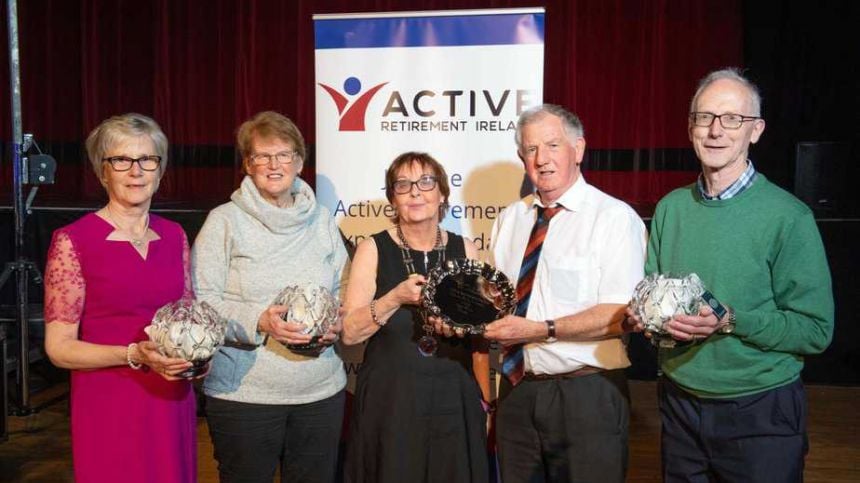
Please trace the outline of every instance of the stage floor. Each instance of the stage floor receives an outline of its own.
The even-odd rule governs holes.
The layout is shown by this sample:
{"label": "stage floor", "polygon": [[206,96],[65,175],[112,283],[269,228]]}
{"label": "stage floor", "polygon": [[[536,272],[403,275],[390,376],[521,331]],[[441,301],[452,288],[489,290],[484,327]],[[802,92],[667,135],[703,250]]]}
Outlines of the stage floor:
{"label": "stage floor", "polygon": [[[805,482],[812,483],[860,482],[860,414],[857,410],[857,402],[860,398],[860,387],[841,387],[808,385],[807,390],[810,407],[809,434],[811,449],[806,461]],[[73,482],[70,449],[68,406],[66,399],[34,415],[26,417],[9,417],[9,441],[0,444],[0,482]],[[659,482],[659,423],[657,414],[655,382],[631,381],[632,413],[631,417],[629,482]],[[198,422],[198,458],[200,482],[218,482],[217,473],[205,421],[201,418]],[[57,396],[67,389],[61,384],[42,391],[33,397],[33,405]]]}

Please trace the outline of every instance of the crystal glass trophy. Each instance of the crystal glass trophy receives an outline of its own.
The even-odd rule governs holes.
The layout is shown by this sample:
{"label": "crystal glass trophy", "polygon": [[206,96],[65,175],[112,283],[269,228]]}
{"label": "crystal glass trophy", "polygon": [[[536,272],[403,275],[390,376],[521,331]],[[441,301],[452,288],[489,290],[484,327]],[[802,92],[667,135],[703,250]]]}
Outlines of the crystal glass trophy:
{"label": "crystal glass trophy", "polygon": [[650,333],[652,343],[660,347],[670,348],[683,343],[673,339],[663,328],[663,324],[677,314],[693,315],[698,314],[705,289],[702,282],[697,275],[693,273],[682,277],[672,277],[661,274],[652,274],[643,279],[635,288],[631,304],[631,308],[642,321],[645,327],[645,332]]}
{"label": "crystal glass trophy", "polygon": [[191,378],[204,373],[208,362],[218,349],[223,345],[226,329],[226,322],[209,304],[190,299],[182,299],[163,306],[156,312],[150,325],[144,329],[151,341],[155,342],[161,354],[168,357],[179,358],[192,362],[193,366],[178,376]]}
{"label": "crystal glass trophy", "polygon": [[306,344],[285,344],[291,351],[306,354],[316,354],[323,345],[320,340],[329,330],[332,324],[337,323],[339,302],[326,287],[310,285],[305,287],[289,286],[282,290],[275,299],[274,304],[288,306],[288,311],[283,315],[283,320],[300,324],[304,327],[302,333],[312,335],[312,340]]}

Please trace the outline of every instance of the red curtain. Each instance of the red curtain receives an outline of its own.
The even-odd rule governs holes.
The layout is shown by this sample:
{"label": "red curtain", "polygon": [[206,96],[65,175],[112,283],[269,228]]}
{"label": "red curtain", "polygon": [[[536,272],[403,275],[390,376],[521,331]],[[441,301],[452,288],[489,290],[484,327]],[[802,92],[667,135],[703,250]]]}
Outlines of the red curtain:
{"label": "red curtain", "polygon": [[[56,204],[80,204],[100,198],[102,189],[93,176],[80,143],[91,129],[109,115],[131,111],[152,115],[166,132],[172,145],[170,166],[159,200],[208,206],[226,200],[240,176],[232,148],[235,128],[250,115],[267,108],[283,112],[297,122],[311,145],[314,141],[314,49],[312,14],[325,13],[542,6],[532,1],[448,1],[360,0],[356,1],[206,0],[26,0],[18,4],[24,131],[31,132],[60,162],[58,182],[39,195]],[[742,63],[742,6],[739,0],[548,0],[542,5],[546,8],[545,101],[562,104],[579,114],[585,124],[589,153],[586,169],[589,181],[637,205],[650,205],[669,189],[694,179],[695,164],[682,162],[688,158],[685,113],[696,80],[711,69]],[[0,127],[7,142],[11,135],[8,95],[0,95]],[[0,42],[0,75],[8,86],[8,52],[5,33]],[[9,195],[11,166],[6,155],[0,192]],[[305,176],[313,182],[313,169],[305,169]]]}

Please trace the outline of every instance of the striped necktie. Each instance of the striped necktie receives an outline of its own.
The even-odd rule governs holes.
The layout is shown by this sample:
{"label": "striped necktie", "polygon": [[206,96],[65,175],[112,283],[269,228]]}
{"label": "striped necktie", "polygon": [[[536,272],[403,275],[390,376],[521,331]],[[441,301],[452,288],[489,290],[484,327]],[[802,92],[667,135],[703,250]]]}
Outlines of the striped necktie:
{"label": "striped necktie", "polygon": [[[549,208],[537,207],[538,214],[526,247],[521,265],[516,289],[517,303],[515,315],[525,317],[529,304],[531,292],[542,247],[551,218],[562,209],[561,205]],[[523,344],[518,344],[506,348],[503,353],[502,373],[508,378],[512,385],[516,386],[521,380],[524,374]]]}

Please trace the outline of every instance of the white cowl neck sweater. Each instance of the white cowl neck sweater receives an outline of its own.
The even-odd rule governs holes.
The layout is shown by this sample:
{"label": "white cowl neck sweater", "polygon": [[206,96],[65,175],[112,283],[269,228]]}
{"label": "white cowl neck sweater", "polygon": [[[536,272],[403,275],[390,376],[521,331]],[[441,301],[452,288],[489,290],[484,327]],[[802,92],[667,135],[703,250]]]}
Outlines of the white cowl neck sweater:
{"label": "white cowl neck sweater", "polygon": [[318,357],[307,357],[294,354],[272,339],[265,340],[256,330],[260,314],[271,304],[282,289],[291,285],[305,286],[313,284],[326,287],[338,296],[347,261],[347,254],[334,219],[326,208],[318,204],[310,186],[297,177],[292,184],[293,205],[281,209],[263,199],[251,178],[246,176],[229,202],[214,209],[207,218],[194,244],[192,255],[192,273],[197,299],[210,303],[228,321],[227,344],[213,357],[211,370],[204,383],[204,392],[209,396],[234,401],[261,404],[302,404],[322,400],[342,390],[347,382],[342,363],[334,347],[330,347]]}

